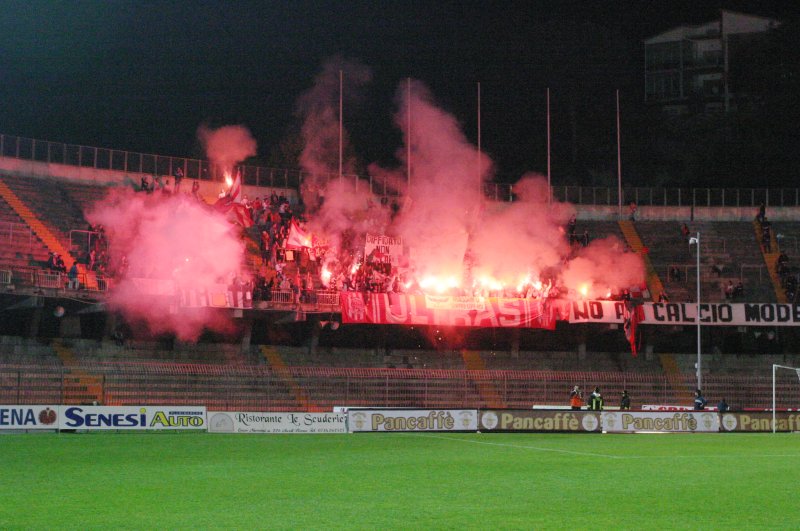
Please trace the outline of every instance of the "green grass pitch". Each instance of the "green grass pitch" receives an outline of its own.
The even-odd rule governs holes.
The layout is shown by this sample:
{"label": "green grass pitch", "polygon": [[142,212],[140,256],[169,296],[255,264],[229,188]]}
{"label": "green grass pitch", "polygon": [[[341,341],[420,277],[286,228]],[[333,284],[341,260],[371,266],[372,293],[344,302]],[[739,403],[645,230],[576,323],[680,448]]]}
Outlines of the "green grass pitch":
{"label": "green grass pitch", "polygon": [[542,434],[460,434],[224,435],[200,433],[117,433],[51,434],[0,435],[0,528],[161,529],[235,528],[240,529],[531,529],[554,528],[628,529],[799,528],[800,524],[796,486],[800,483],[800,438],[794,434],[580,435]]}

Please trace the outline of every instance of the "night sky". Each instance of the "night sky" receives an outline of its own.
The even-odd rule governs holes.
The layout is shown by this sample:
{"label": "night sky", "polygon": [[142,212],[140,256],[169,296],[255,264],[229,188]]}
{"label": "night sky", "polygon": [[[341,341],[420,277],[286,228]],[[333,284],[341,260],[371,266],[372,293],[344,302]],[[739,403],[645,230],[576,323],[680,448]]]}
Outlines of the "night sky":
{"label": "night sky", "polygon": [[[619,88],[625,113],[640,112],[644,92],[642,39],[684,23],[699,23],[716,19],[719,7],[776,18],[794,15],[792,2],[651,1],[601,2],[545,1],[367,1],[363,2],[285,1],[224,2],[166,1],[4,1],[0,10],[0,129],[2,133],[79,144],[170,155],[203,157],[195,135],[198,125],[244,124],[258,140],[260,162],[269,163],[271,151],[297,126],[296,100],[312,84],[324,61],[337,54],[360,61],[372,69],[373,79],[359,105],[345,109],[345,126],[363,163],[391,161],[401,139],[391,122],[397,85],[409,75],[428,84],[439,104],[460,120],[469,139],[476,141],[476,82],[481,82],[482,147],[497,163],[500,176],[518,175],[525,170],[545,170],[545,87],[551,87],[554,131],[566,128],[567,117],[560,103],[569,98],[582,101],[593,114],[592,134],[614,136],[614,91]],[[563,148],[556,141],[554,156]]]}

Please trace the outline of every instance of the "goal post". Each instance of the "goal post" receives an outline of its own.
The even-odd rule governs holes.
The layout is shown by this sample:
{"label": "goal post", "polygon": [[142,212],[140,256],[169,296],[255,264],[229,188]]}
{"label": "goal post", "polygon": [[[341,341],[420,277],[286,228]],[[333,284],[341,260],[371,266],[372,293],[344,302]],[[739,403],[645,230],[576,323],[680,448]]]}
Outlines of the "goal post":
{"label": "goal post", "polygon": [[776,434],[777,422],[776,410],[777,402],[776,404],[777,398],[776,391],[777,373],[779,369],[784,369],[794,371],[800,380],[800,368],[776,364],[772,364],[772,432]]}

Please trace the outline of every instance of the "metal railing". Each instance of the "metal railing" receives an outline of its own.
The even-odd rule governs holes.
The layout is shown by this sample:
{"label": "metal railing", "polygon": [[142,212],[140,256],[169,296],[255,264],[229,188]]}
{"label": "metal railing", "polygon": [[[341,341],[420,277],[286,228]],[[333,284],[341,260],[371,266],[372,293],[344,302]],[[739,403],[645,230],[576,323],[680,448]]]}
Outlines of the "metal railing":
{"label": "metal railing", "polygon": [[0,270],[0,284],[10,284],[12,279],[12,272],[9,270]]}
{"label": "metal railing", "polygon": [[[205,160],[68,144],[0,134],[0,156],[51,163],[171,177],[179,167],[186,178],[213,181],[224,181],[224,168]],[[690,188],[622,187],[622,204],[633,202],[640,206],[731,207],[757,207],[762,203],[767,207],[800,207],[800,188]],[[340,179],[339,173],[312,174],[301,170],[242,165],[237,168],[242,172],[244,184],[272,188],[298,189],[301,183],[310,177],[325,183]],[[580,205],[618,206],[619,201],[618,187],[552,186],[553,199]],[[344,174],[341,179],[351,184],[355,190],[368,190],[376,196],[400,196],[405,190],[389,187],[385,181],[368,176]],[[484,196],[496,201],[509,202],[516,200],[513,185],[502,183],[484,183]]]}
{"label": "metal railing", "polygon": [[[262,366],[242,366],[230,367],[195,364],[159,364],[149,368],[147,363],[108,364],[100,362],[81,364],[81,370],[94,376],[96,389],[92,397],[107,405],[182,404],[243,408],[254,407],[265,411],[303,408],[290,388],[295,385],[302,389],[310,402],[319,407],[342,405],[380,407],[468,408],[488,406],[484,390],[493,389],[492,395],[506,406],[530,408],[532,404],[566,405],[571,385],[600,386],[607,397],[618,396],[626,388],[634,399],[634,404],[681,404],[685,392],[692,388],[694,376],[687,373],[667,378],[663,373],[587,372],[575,371],[512,371],[500,370],[474,371],[459,369],[410,369],[291,367],[286,371],[278,372]],[[57,404],[76,399],[75,375],[63,368],[44,366],[0,367],[0,400],[7,404]],[[739,407],[767,408],[771,403],[771,378],[762,376],[707,374],[705,383],[709,396],[724,396]],[[778,407],[795,407],[800,385],[795,377],[779,381]]]}
{"label": "metal railing", "polygon": [[63,289],[66,284],[66,275],[60,272],[55,272],[42,270],[36,271],[36,286],[40,288],[59,289]]}
{"label": "metal railing", "polygon": [[10,244],[15,241],[15,237],[23,240],[27,239],[28,250],[33,246],[33,233],[30,227],[23,223],[9,222],[0,222],[0,241],[4,241]]}

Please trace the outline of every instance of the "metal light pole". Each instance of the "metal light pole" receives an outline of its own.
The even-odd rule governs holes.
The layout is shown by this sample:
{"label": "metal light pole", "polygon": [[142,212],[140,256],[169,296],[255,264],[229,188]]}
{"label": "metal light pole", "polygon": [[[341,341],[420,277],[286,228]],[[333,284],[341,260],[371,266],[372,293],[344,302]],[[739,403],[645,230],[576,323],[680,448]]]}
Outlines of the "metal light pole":
{"label": "metal light pole", "polygon": [[697,389],[702,389],[702,369],[701,332],[700,309],[700,278],[701,274],[700,265],[700,233],[697,231],[696,236],[689,239],[689,245],[697,245],[696,264],[697,271],[696,284],[696,311],[697,333],[697,352],[696,371]]}

